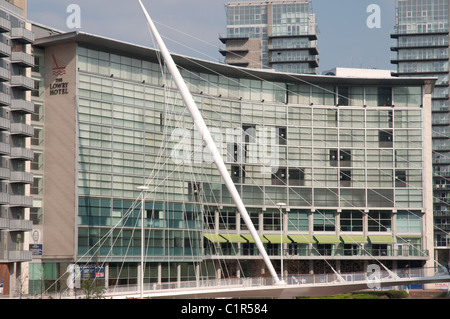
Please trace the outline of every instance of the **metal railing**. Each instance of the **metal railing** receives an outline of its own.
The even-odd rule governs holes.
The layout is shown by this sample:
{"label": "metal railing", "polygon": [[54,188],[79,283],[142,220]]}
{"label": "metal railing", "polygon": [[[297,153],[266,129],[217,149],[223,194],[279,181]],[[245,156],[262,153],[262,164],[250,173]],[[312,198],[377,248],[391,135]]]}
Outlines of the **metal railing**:
{"label": "metal railing", "polygon": [[[226,288],[239,287],[243,288],[260,287],[269,287],[274,285],[274,280],[270,277],[258,277],[256,278],[238,278],[216,279],[209,279],[193,281],[185,281],[165,283],[150,283],[144,284],[144,292],[150,293],[152,292],[176,290],[190,290],[214,288]],[[346,273],[308,274],[288,275],[286,282],[287,286],[307,284],[318,285],[326,285],[340,283],[344,280],[347,284],[362,282],[368,282],[368,280],[373,280],[373,274],[366,272],[357,272],[355,273]],[[410,269],[401,269],[388,271],[386,270],[380,270],[377,274],[377,279],[381,281],[386,280],[393,280],[401,278],[417,278],[431,276],[449,276],[449,272],[445,269],[439,268],[412,268]],[[137,294],[140,288],[136,286],[116,287],[107,289],[104,295],[109,295],[129,293]]]}
{"label": "metal railing", "polygon": [[[428,250],[421,250],[415,247],[411,246],[411,248],[406,250],[401,246],[394,245],[394,247],[377,249],[368,247],[363,249],[345,248],[341,247],[325,249],[327,248],[307,247],[288,248],[283,250],[283,256],[288,258],[305,257],[317,256],[338,257],[370,257],[374,256],[393,257],[428,257],[429,253]],[[209,248],[205,248],[205,257],[214,258],[222,258],[225,256],[231,256],[244,258],[250,256],[259,256],[259,251],[255,248],[217,248],[213,249]],[[280,248],[270,248],[266,250],[269,256],[280,256]]]}
{"label": "metal railing", "polygon": [[[267,288],[276,286],[272,277],[254,277],[252,278],[227,278],[211,279],[203,278],[193,281],[162,282],[144,283],[143,289],[144,296],[154,293],[173,293],[190,291],[226,288],[238,288],[242,289]],[[356,272],[352,273],[335,273],[313,274],[289,274],[285,280],[285,288],[301,287],[303,285],[324,286],[322,285],[368,283],[374,280],[373,273],[365,272]],[[395,286],[395,280],[413,279],[417,279],[429,277],[441,277],[447,281],[450,275],[448,270],[443,267],[402,269],[388,271],[379,266],[381,268],[377,273],[377,279],[381,282],[388,281],[390,285]],[[116,296],[127,297],[139,296],[140,292],[140,285],[128,285],[124,286],[107,287],[101,295],[104,297],[112,297]],[[44,298],[49,297],[62,299],[67,298],[82,297],[82,290],[67,290],[63,292],[53,293],[48,293],[33,297],[40,298]]]}

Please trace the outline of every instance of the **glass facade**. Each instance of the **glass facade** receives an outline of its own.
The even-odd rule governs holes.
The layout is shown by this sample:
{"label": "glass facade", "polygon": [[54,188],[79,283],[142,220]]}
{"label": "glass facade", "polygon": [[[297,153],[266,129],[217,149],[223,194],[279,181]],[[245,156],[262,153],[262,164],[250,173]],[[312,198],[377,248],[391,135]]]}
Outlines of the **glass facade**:
{"label": "glass facade", "polygon": [[[434,214],[436,218],[435,227],[435,246],[449,246],[450,240],[448,234],[449,228],[440,224],[439,220],[450,218],[450,211],[447,200],[449,196],[447,184],[447,180],[450,169],[450,156],[448,138],[450,133],[448,117],[449,95],[449,54],[448,50],[449,28],[449,2],[445,0],[397,0],[397,17],[395,33],[390,36],[396,39],[396,44],[391,48],[398,53],[392,62],[397,64],[397,76],[426,76],[437,77],[436,86],[433,93],[432,123],[433,127],[433,148],[434,190]],[[447,256],[443,256],[441,262],[446,263]]]}
{"label": "glass facade", "polygon": [[[349,247],[338,238],[344,233],[361,235],[388,234],[394,241],[386,245],[368,241],[364,249],[356,253],[358,257],[384,253],[397,257],[397,236],[417,236],[419,250],[414,256],[420,259],[427,255],[421,245],[424,202],[423,157],[422,89],[421,85],[389,84],[381,86],[347,84],[331,78],[329,82],[317,84],[293,83],[292,79],[266,80],[220,75],[205,70],[180,67],[182,74],[213,135],[258,232],[262,235],[269,254],[276,257],[291,251],[298,260],[316,256],[337,256]],[[212,261],[233,254],[236,260],[244,261],[258,253],[249,233],[208,153],[202,144],[182,101],[170,81],[163,78],[158,63],[79,46],[78,51],[78,206],[78,255],[87,260],[93,256],[108,261],[112,268],[118,261],[126,260],[132,273],[141,250],[140,192],[136,186],[149,185],[145,200],[144,224],[146,245],[146,262],[152,265],[146,271],[146,282],[154,282],[162,279],[154,267],[159,267],[167,281],[179,276],[172,265],[155,266],[159,262],[179,262],[186,279],[193,279],[192,261],[209,270]],[[320,241],[319,234],[334,235],[338,240],[332,243]],[[278,238],[281,229],[288,239],[284,248],[273,238]],[[282,214],[275,205],[281,201],[290,209]],[[131,275],[122,282],[133,283],[137,279]]]}

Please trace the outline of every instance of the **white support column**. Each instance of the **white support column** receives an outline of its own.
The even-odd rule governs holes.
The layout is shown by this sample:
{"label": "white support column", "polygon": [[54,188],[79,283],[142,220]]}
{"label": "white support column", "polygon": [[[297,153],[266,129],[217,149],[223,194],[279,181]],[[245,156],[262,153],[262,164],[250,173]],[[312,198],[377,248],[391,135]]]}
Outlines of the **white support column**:
{"label": "white support column", "polygon": [[[434,240],[433,195],[433,179],[432,156],[432,105],[431,95],[434,88],[434,81],[427,82],[424,87],[424,92],[422,105],[423,145],[424,146],[423,153],[423,200],[424,210],[425,228],[422,232],[422,236],[424,236],[424,247],[429,253],[429,258],[425,264],[426,269],[425,276],[432,276],[434,273],[433,268],[435,265]],[[434,284],[427,284],[423,286],[426,289],[434,289]]]}
{"label": "white support column", "polygon": [[163,41],[151,19],[141,0],[139,2],[146,18],[149,26],[157,42],[165,61],[190,114],[196,127],[201,134],[206,145],[209,150],[220,173],[228,189],[257,246],[263,259],[273,278],[275,283],[281,283],[274,268],[253,224],[242,200],[231,178],[220,153],[209,131],[197,106],[168,50]]}

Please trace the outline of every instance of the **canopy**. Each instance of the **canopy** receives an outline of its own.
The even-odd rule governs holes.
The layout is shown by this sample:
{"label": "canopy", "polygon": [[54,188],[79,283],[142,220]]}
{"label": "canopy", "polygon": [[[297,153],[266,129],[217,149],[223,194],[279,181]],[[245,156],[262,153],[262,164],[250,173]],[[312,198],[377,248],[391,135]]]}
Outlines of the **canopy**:
{"label": "canopy", "polygon": [[379,236],[368,236],[371,244],[394,244],[395,242],[394,237],[392,236],[387,235],[381,236],[381,235]]}
{"label": "canopy", "polygon": [[288,236],[292,241],[296,243],[303,244],[315,243],[315,242],[312,236],[307,235],[303,235],[299,234],[300,235],[288,235]]}
{"label": "canopy", "polygon": [[339,238],[337,236],[333,235],[314,235],[314,237],[320,245],[321,244],[336,244],[341,242]]}
{"label": "canopy", "polygon": [[291,243],[291,241],[288,237],[283,235],[282,238],[282,242],[281,239],[281,235],[264,235],[264,236],[270,243],[275,244],[287,243]]}
{"label": "canopy", "polygon": [[[255,243],[254,239],[253,239],[252,235],[248,234],[242,234],[241,236],[245,238],[249,243]],[[260,239],[261,239],[262,243],[268,243],[269,241],[265,238],[263,236],[259,235]]]}
{"label": "canopy", "polygon": [[220,236],[221,236],[227,240],[228,242],[233,243],[247,243],[247,240],[239,235],[237,234],[220,234]]}
{"label": "canopy", "polygon": [[210,241],[214,243],[226,243],[227,241],[226,239],[217,234],[203,234],[205,238],[206,238]]}
{"label": "canopy", "polygon": [[346,244],[367,244],[368,242],[368,240],[362,235],[342,235],[341,237],[342,241]]}

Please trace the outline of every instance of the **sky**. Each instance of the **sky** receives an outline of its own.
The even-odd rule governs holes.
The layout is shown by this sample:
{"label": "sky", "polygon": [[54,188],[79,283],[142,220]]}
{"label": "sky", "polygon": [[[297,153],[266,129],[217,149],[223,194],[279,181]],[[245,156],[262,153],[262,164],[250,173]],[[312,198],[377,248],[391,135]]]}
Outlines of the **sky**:
{"label": "sky", "polygon": [[[373,68],[380,69],[396,69],[389,61],[394,54],[389,50],[393,41],[390,37],[395,25],[395,0],[312,0],[312,10],[315,14],[319,30],[319,73],[337,67]],[[138,1],[133,0],[28,0],[27,20],[65,31],[80,31],[144,46],[155,47]],[[219,48],[224,46],[219,40],[219,35],[226,34],[226,3],[237,1],[211,0],[142,0],[143,3],[171,52],[210,61],[219,62],[223,61],[223,57],[219,52]],[[74,3],[80,7],[80,28],[69,28],[67,21],[74,12],[67,12],[67,7]],[[369,28],[367,20],[373,21],[374,11],[368,11],[368,7],[373,4],[379,6],[379,25],[375,28]]]}

